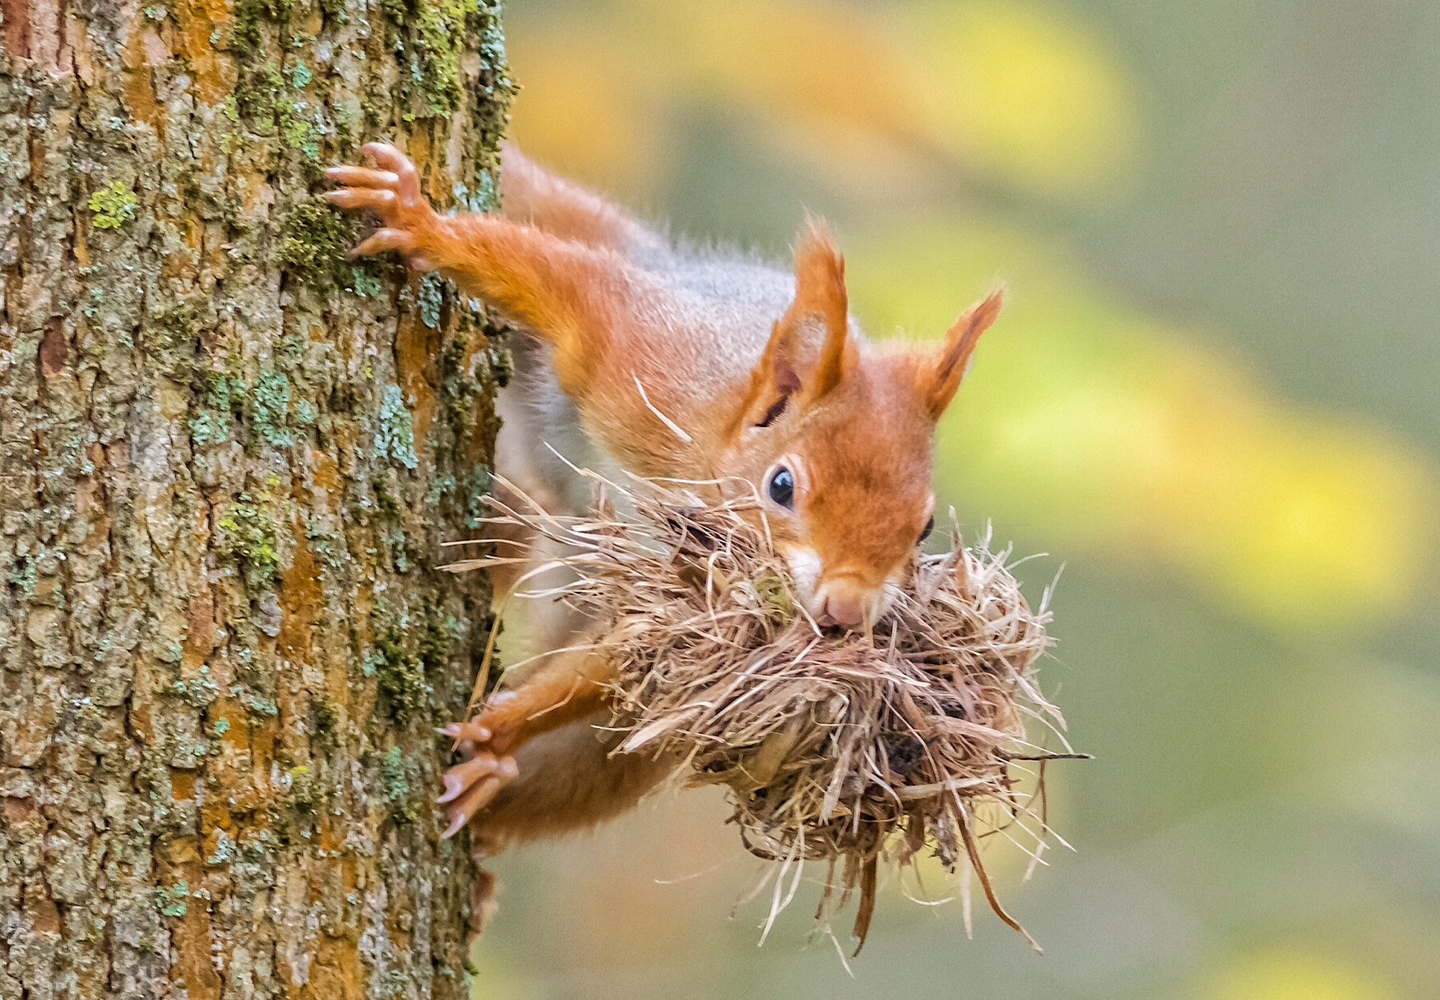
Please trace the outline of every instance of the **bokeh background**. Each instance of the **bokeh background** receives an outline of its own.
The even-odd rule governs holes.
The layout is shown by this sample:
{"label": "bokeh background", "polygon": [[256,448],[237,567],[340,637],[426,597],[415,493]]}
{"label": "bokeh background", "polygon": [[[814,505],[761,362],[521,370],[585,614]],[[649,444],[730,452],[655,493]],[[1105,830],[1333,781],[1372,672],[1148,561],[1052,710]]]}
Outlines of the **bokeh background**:
{"label": "bokeh background", "polygon": [[977,901],[970,938],[953,890],[938,870],[886,887],[869,945],[848,974],[828,937],[810,934],[811,885],[762,948],[755,947],[770,897],[745,901],[763,869],[742,850],[718,794],[667,796],[598,835],[501,859],[502,913],[476,951],[475,997],[646,998],[943,996],[1219,1000],[1396,1000],[1440,996],[1440,635],[1436,562],[1440,427],[1440,7],[1432,0],[1216,0],[1186,4],[1125,0],[724,0],[510,0],[507,31],[519,96],[513,133],[531,155],[693,236],[753,248],[782,260],[806,208],[830,218],[847,253],[854,308],[872,334],[939,337],[962,309],[1003,279],[1013,294],[941,432],[939,486],[966,526],[1041,557],[1022,569],[1035,596],[1065,566],[1054,601],[1058,646],[1042,675],[1091,761],[1052,770],[1052,819],[1077,851],[1055,850],[1029,883],[1014,851],[991,855],[1001,895],[1048,951],[1038,958]]}

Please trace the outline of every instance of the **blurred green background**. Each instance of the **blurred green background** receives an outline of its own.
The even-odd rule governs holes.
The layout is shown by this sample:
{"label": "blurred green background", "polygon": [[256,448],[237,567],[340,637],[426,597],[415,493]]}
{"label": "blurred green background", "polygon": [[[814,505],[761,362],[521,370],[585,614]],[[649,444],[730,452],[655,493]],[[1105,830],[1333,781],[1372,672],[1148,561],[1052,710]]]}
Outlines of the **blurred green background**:
{"label": "blurred green background", "polygon": [[886,887],[869,945],[848,975],[828,938],[809,935],[815,886],[757,951],[768,898],[744,902],[763,868],[743,851],[718,794],[667,795],[598,835],[501,858],[502,911],[477,949],[476,998],[945,996],[1229,1000],[1394,1000],[1440,996],[1440,641],[1435,557],[1440,399],[1440,11],[1434,0],[1210,0],[1206,3],[772,0],[510,0],[507,33],[520,94],[513,133],[532,156],[696,237],[753,247],[782,261],[806,208],[830,218],[847,253],[854,307],[873,335],[939,337],[960,311],[1003,279],[1013,293],[942,430],[939,486],[972,534],[989,523],[1021,553],[1051,553],[1022,570],[1034,597],[1065,566],[1055,601],[1057,646],[1041,677],[1069,718],[1071,739],[1097,759],[1052,769],[1052,820],[1077,851],[1056,850],[1029,883],[1013,850],[991,856],[1001,895],[1048,951],[1037,958],[977,901],[972,942],[957,904],[925,906],[955,891],[936,870]]}

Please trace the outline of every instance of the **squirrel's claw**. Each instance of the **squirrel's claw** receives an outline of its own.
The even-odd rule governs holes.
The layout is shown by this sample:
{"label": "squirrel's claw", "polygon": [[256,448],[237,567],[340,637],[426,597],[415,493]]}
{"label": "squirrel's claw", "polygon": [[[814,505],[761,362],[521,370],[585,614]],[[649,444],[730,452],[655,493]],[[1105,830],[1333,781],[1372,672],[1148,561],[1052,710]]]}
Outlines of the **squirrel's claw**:
{"label": "squirrel's claw", "polygon": [[413,234],[398,229],[384,228],[374,233],[350,251],[347,256],[353,259],[364,256],[371,256],[390,250],[397,250],[408,255],[416,249],[417,241]]}
{"label": "squirrel's claw", "polygon": [[490,753],[480,753],[474,757],[450,768],[442,778],[446,791],[435,801],[442,804],[454,801],[469,789],[488,777],[497,777],[508,782],[519,774],[514,758],[509,756],[500,757]]}
{"label": "squirrel's claw", "polygon": [[492,735],[490,730],[472,720],[468,723],[450,723],[443,727],[436,727],[436,733],[441,736],[461,741],[467,741],[472,743],[488,741]]}
{"label": "squirrel's claw", "polygon": [[481,716],[477,717],[464,723],[453,723],[445,727],[443,734],[458,740],[471,741],[477,744],[490,741],[493,736],[492,729],[478,721]]}
{"label": "squirrel's claw", "polygon": [[447,839],[454,836],[519,773],[514,757],[497,757],[492,754],[482,753],[450,769],[444,777],[445,791],[437,801],[441,803],[451,803],[448,812],[452,821],[443,836]]}
{"label": "squirrel's claw", "polygon": [[507,720],[503,710],[517,701],[513,692],[501,692],[491,696],[484,712],[465,722],[449,724],[438,732],[458,741],[459,748],[468,758],[448,769],[443,776],[444,790],[436,802],[447,806],[451,822],[444,836],[448,838],[456,834],[508,784],[518,776],[518,766],[510,752],[515,746],[518,720]]}
{"label": "squirrel's claw", "polygon": [[403,200],[415,200],[421,197],[418,171],[411,160],[397,148],[387,143],[369,143],[362,147],[362,152],[381,167],[394,173],[397,177],[396,186],[397,192]]}
{"label": "squirrel's claw", "polygon": [[382,213],[392,205],[396,198],[395,192],[389,189],[352,186],[328,192],[324,196],[330,203],[348,210],[370,209]]}
{"label": "squirrel's claw", "polygon": [[328,180],[352,187],[396,190],[399,186],[400,176],[394,172],[347,165],[340,165],[328,168],[325,172]]}
{"label": "squirrel's claw", "polygon": [[326,178],[343,186],[325,194],[326,200],[344,210],[355,211],[370,210],[378,216],[383,227],[350,251],[350,258],[369,256],[393,250],[404,254],[412,268],[423,271],[434,269],[434,262],[422,251],[439,218],[422,195],[418,172],[409,158],[392,146],[377,143],[365,146],[363,152],[384,169],[344,165],[328,168]]}

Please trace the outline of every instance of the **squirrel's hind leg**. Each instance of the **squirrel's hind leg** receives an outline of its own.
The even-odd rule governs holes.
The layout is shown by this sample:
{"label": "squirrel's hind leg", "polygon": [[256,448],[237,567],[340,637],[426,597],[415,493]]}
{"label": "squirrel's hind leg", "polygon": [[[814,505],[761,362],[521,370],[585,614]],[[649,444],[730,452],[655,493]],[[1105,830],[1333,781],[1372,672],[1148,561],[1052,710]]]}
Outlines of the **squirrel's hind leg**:
{"label": "squirrel's hind leg", "polygon": [[607,730],[612,718],[607,708],[533,739],[515,754],[522,775],[503,789],[476,817],[470,828],[491,856],[510,844],[554,837],[593,828],[634,808],[647,794],[677,770],[677,759],[652,753],[618,754],[613,752],[625,733]]}
{"label": "squirrel's hind leg", "polygon": [[615,668],[607,657],[584,647],[560,650],[548,656],[539,668],[514,689],[493,693],[481,713],[472,719],[446,727],[445,734],[455,738],[467,758],[444,773],[445,791],[438,801],[447,804],[451,822],[445,836],[453,836],[519,774],[516,752],[530,740],[599,711],[608,701],[610,684],[616,679]]}

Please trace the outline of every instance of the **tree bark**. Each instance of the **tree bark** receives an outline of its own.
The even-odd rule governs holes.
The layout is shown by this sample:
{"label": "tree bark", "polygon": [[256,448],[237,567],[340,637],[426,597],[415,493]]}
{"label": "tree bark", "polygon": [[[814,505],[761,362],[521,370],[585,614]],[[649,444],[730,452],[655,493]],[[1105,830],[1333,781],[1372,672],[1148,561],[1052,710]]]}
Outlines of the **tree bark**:
{"label": "tree bark", "polygon": [[434,198],[485,210],[495,189],[496,149],[510,96],[497,8],[479,0],[0,0],[0,997],[462,997],[472,861],[449,841],[432,799],[450,748],[433,727],[461,717],[489,621],[488,584],[439,572],[440,541],[466,533],[490,484],[494,391],[509,363],[479,308],[436,279],[410,280],[397,265],[346,261],[358,227],[317,200],[324,165],[356,157],[359,142],[387,137],[415,156]]}

